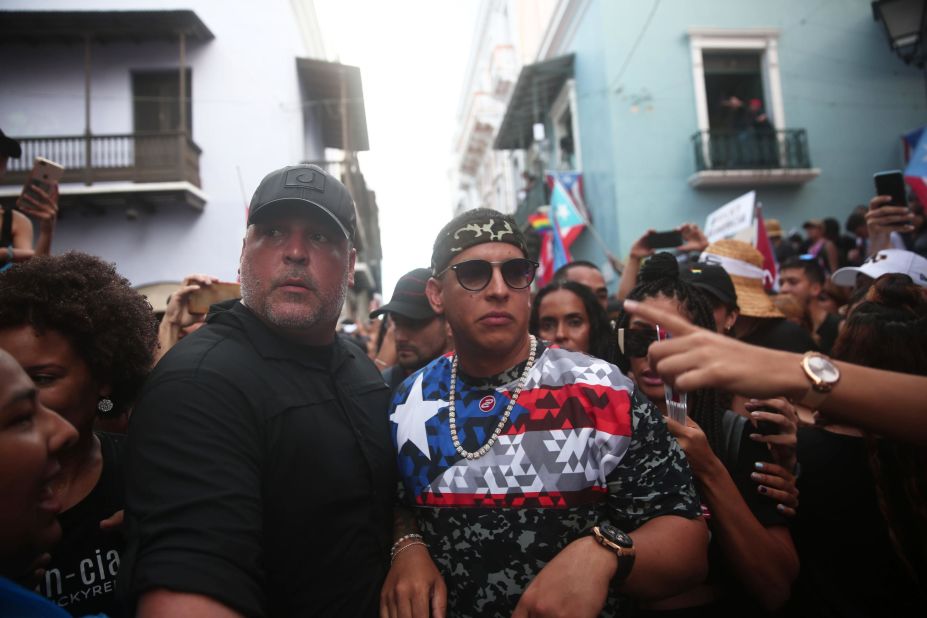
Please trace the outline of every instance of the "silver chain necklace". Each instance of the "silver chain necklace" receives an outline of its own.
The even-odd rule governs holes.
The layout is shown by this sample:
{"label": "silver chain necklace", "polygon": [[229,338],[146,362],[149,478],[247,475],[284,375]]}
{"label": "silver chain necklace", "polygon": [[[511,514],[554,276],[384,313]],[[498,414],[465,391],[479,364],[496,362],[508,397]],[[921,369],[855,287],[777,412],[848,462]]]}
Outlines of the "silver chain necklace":
{"label": "silver chain necklace", "polygon": [[456,411],[455,400],[458,364],[458,357],[456,352],[452,361],[449,394],[449,424],[451,437],[456,450],[461,456],[471,460],[479,458],[487,453],[496,441],[508,420],[512,410],[526,382],[529,373],[535,361],[537,346],[537,340],[533,335],[529,335],[530,341],[530,349],[527,363],[516,388],[497,426],[488,441],[475,452],[470,452],[464,449],[459,440],[456,423]]}

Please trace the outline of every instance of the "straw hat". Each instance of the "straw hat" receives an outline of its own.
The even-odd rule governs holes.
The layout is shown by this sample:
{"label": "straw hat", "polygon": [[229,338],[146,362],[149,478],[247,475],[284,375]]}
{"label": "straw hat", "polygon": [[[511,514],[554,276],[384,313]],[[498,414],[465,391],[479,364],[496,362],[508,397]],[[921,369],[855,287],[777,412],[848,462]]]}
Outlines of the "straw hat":
{"label": "straw hat", "polygon": [[710,244],[701,255],[699,261],[717,264],[723,267],[731,277],[737,294],[737,302],[742,316],[761,318],[781,318],[785,315],[776,308],[764,288],[764,278],[767,274],[763,268],[763,257],[755,248],[745,242],[729,239],[724,239]]}
{"label": "straw hat", "polygon": [[764,222],[767,235],[771,238],[780,238],[783,236],[783,232],[780,221],[777,219],[766,219]]}

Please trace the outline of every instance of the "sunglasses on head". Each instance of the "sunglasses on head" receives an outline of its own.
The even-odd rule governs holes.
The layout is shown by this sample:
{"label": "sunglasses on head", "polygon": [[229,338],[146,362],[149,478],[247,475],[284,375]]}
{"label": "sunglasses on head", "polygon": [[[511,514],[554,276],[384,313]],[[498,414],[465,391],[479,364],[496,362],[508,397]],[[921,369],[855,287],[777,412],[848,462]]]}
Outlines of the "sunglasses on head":
{"label": "sunglasses on head", "polygon": [[650,345],[658,340],[658,332],[654,329],[644,329],[618,328],[617,333],[619,348],[626,357],[636,357],[641,358],[647,356]]}
{"label": "sunglasses on head", "polygon": [[523,258],[515,258],[504,261],[490,261],[478,259],[461,262],[446,268],[436,276],[440,277],[450,269],[454,272],[460,285],[468,291],[479,291],[485,288],[492,279],[494,267],[498,266],[504,281],[510,289],[523,289],[529,287],[534,279],[539,263]]}

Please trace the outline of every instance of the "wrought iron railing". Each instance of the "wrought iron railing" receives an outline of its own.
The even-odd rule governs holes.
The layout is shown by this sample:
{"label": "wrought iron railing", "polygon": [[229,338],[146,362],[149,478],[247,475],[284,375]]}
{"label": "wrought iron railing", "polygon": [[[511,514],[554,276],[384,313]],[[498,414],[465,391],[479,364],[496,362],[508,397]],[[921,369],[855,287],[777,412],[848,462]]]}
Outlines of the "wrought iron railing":
{"label": "wrought iron railing", "polygon": [[743,131],[721,130],[700,131],[694,134],[691,139],[693,145],[697,171],[737,170],[756,169],[807,169],[811,167],[806,131],[802,129],[765,130],[752,128]]}
{"label": "wrought iron railing", "polygon": [[9,159],[7,174],[0,182],[5,185],[23,184],[36,156],[41,156],[65,166],[64,182],[83,182],[87,184],[105,181],[157,182],[186,181],[200,187],[199,160],[201,150],[186,133],[179,132],[140,133],[105,135],[33,137],[18,138],[23,151],[20,159]]}

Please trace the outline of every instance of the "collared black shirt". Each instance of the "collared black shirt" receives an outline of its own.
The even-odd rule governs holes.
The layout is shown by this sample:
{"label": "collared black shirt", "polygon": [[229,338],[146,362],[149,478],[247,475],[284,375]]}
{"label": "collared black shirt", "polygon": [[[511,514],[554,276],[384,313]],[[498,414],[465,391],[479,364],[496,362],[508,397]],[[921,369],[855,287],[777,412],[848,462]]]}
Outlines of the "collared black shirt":
{"label": "collared black shirt", "polygon": [[128,543],[120,574],[119,593],[130,606],[148,589],[163,588],[208,596],[246,615],[376,616],[381,585],[387,571],[396,473],[389,434],[387,414],[389,391],[376,367],[355,347],[337,339],[333,345],[319,348],[299,346],[274,334],[244,306],[234,301],[210,316],[207,325],[182,341],[162,359],[147,382],[131,420],[126,458]]}

